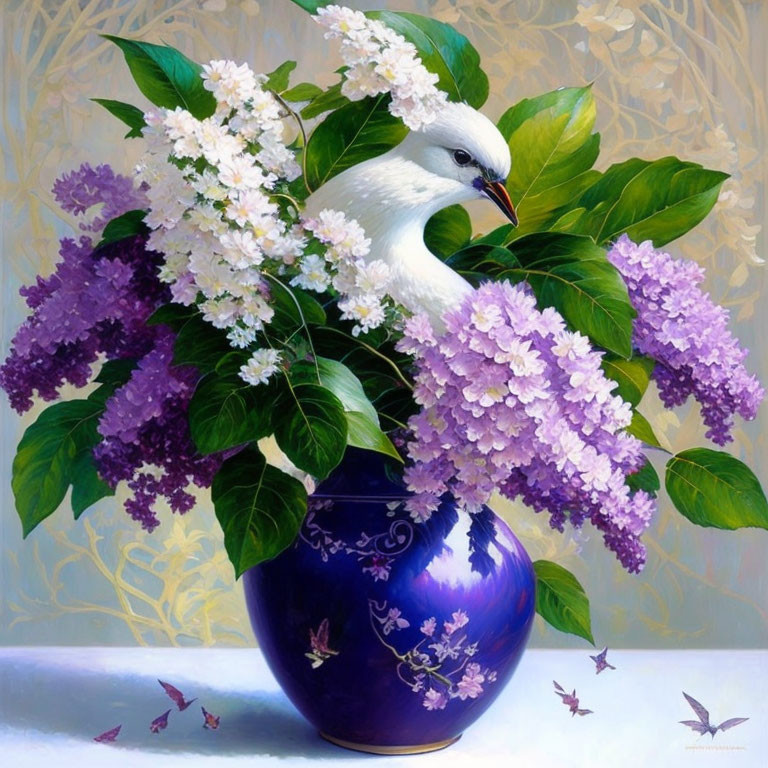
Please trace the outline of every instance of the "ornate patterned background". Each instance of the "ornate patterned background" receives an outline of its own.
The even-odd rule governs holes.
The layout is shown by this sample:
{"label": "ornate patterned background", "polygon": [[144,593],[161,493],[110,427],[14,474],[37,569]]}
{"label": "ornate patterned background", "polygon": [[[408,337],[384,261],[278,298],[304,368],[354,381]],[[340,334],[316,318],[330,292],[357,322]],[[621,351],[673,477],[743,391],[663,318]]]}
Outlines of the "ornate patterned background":
{"label": "ornate patterned background", "polygon": [[[492,85],[486,112],[495,119],[514,101],[564,85],[594,84],[603,149],[599,168],[634,155],[652,158],[672,153],[732,174],[710,219],[673,248],[707,267],[711,294],[732,311],[734,331],[752,351],[748,367],[768,382],[763,329],[767,324],[765,272],[760,255],[767,252],[761,224],[766,219],[766,56],[763,42],[768,25],[768,2],[741,0],[403,0],[399,2],[351,3],[359,7],[387,7],[429,14],[458,26],[479,48]],[[218,56],[248,61],[256,71],[269,71],[286,58],[300,59],[295,81],[318,79],[324,85],[340,62],[316,26],[290,0],[7,0],[2,4],[3,116],[2,353],[24,312],[17,288],[53,268],[56,237],[69,231],[70,223],[60,215],[49,191],[55,177],[86,159],[129,172],[141,142],[121,142],[121,125],[88,98],[116,96],[142,105],[119,52],[97,35],[104,32],[172,44],[200,62]],[[253,643],[239,585],[234,584],[208,497],[182,519],[164,513],[164,524],[152,535],[143,534],[120,510],[121,498],[106,499],[76,523],[62,510],[23,542],[10,491],[10,467],[16,442],[37,412],[18,420],[3,399],[0,456],[0,542],[2,562],[0,592],[0,644],[116,644],[245,645]],[[649,562],[640,578],[626,575],[596,538],[551,533],[541,518],[507,503],[498,505],[534,557],[555,558],[578,575],[592,600],[595,638],[615,646],[765,647],[768,636],[768,571],[765,566],[768,532],[753,530],[725,533],[689,525],[662,497],[660,513],[648,536]],[[643,408],[656,430],[674,450],[705,442],[696,406],[665,415],[650,392]],[[733,452],[751,464],[766,483],[767,406],[758,422],[738,427]],[[533,642],[537,645],[584,645],[539,624]],[[498,224],[490,207],[473,208],[478,231]]]}

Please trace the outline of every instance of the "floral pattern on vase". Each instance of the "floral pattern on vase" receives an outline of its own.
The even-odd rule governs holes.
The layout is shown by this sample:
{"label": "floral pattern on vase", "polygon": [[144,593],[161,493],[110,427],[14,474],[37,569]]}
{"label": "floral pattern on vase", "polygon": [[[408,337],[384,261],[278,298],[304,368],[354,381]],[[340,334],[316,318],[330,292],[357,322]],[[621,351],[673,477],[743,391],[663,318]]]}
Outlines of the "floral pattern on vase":
{"label": "floral pattern on vase", "polygon": [[[525,647],[533,621],[535,602],[535,578],[529,558],[508,527],[487,508],[471,516],[446,499],[429,521],[415,525],[401,503],[406,492],[386,477],[381,460],[351,449],[342,465],[317,489],[311,511],[294,543],[277,557],[245,572],[244,581],[247,604],[255,633],[270,668],[291,701],[314,726],[333,739],[371,747],[414,747],[442,743],[458,736],[487,709],[511,677]],[[375,561],[384,569],[377,573],[372,570]]]}
{"label": "floral pattern on vase", "polygon": [[[402,653],[384,638],[391,633],[410,626],[410,622],[402,616],[401,612],[396,606],[386,610],[386,601],[382,607],[374,600],[369,600],[370,623],[383,645],[389,649],[398,661],[396,668],[398,677],[415,693],[420,693],[424,707],[431,711],[444,709],[451,699],[474,699],[484,693],[483,683],[494,683],[497,678],[496,672],[468,660],[478,652],[478,642],[466,643],[469,634],[459,631],[470,622],[467,614],[460,609],[453,612],[450,621],[446,620],[439,638],[435,637],[437,622],[434,616],[424,620],[419,628],[423,636],[416,645]],[[457,662],[450,671],[443,668],[451,662]],[[426,648],[422,647],[428,640],[433,640]],[[458,683],[455,678],[461,673]]]}

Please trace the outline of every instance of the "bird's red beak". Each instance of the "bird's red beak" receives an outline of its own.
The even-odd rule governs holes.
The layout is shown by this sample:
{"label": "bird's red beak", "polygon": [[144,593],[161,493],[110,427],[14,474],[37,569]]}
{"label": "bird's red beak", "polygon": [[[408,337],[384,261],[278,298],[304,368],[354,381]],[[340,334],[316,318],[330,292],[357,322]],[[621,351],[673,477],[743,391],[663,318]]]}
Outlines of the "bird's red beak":
{"label": "bird's red beak", "polygon": [[481,188],[482,192],[497,205],[506,216],[507,216],[514,226],[518,225],[518,217],[508,192],[503,181],[489,181],[484,179]]}

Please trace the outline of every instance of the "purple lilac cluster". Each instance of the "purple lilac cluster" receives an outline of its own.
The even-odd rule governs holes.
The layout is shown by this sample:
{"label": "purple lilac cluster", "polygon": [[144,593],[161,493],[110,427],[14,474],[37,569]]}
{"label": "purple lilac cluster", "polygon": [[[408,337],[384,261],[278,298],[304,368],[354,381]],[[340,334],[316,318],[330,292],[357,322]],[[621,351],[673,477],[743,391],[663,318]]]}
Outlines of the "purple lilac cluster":
{"label": "purple lilac cluster", "polygon": [[552,307],[539,312],[530,287],[503,282],[484,284],[443,317],[448,332],[438,338],[424,315],[408,319],[399,348],[416,358],[415,398],[423,409],[408,421],[413,435],[407,450],[412,463],[404,473],[409,487],[416,494],[407,504],[414,519],[427,519],[437,507],[443,494],[450,492],[471,511],[478,511],[496,489],[511,499],[519,497],[536,511],[549,511],[551,527],[562,531],[566,520],[579,528],[587,518],[603,533],[605,542],[629,571],[640,571],[646,558],[640,536],[650,523],[655,503],[644,491],[631,492],[624,479],[642,466],[641,442],[624,431],[631,421],[630,405],[611,393],[617,385],[600,370],[602,355],[592,349],[586,336],[568,331],[562,318]]}
{"label": "purple lilac cluster", "polygon": [[637,311],[632,342],[638,352],[657,361],[653,376],[658,387],[661,399],[667,407],[682,405],[692,394],[701,405],[702,417],[708,428],[707,436],[721,446],[732,439],[730,432],[736,412],[746,419],[753,419],[765,393],[757,380],[746,371],[743,362],[748,353],[728,330],[729,313],[698,288],[704,277],[704,270],[693,261],[672,258],[669,254],[655,249],[649,240],[638,245],[623,234],[608,253],[608,258],[620,272],[627,285],[632,303]]}
{"label": "purple lilac cluster", "polygon": [[174,333],[162,326],[158,328],[153,349],[139,361],[130,378],[107,402],[97,429],[104,439],[95,447],[94,455],[101,475],[113,488],[123,479],[134,494],[126,503],[126,510],[146,530],[151,531],[160,524],[153,507],[158,497],[163,496],[173,510],[182,514],[192,508],[195,499],[186,489],[190,482],[200,487],[208,487],[221,463],[221,456],[199,456],[190,438],[187,419],[187,407],[200,375],[193,367],[172,367]]}
{"label": "purple lilac cluster", "polygon": [[[145,238],[137,236],[94,250],[90,239],[84,235],[77,241],[68,238],[61,240],[60,259],[55,272],[47,278],[38,277],[35,285],[20,289],[32,313],[16,332],[8,358],[0,368],[0,387],[6,391],[12,405],[20,414],[31,407],[35,394],[46,401],[55,400],[65,382],[81,388],[91,380],[93,364],[100,359],[137,361],[128,381],[108,398],[98,429],[103,438],[93,451],[101,476],[113,487],[124,479],[134,494],[126,503],[127,512],[149,532],[159,524],[153,506],[161,495],[176,512],[185,512],[194,502],[186,489],[190,482],[202,487],[209,486],[222,458],[198,455],[190,439],[186,408],[199,375],[194,368],[171,367],[174,334],[165,326],[148,326],[145,321],[156,308],[170,300],[168,287],[157,279],[163,260],[162,254],[147,250]],[[79,189],[76,174],[67,178],[71,188],[70,211],[80,214],[96,202],[104,202],[107,211],[116,211],[119,197],[136,202],[139,195],[103,165],[94,176],[81,168],[84,187]],[[63,195],[66,184],[57,181],[58,193]]]}
{"label": "purple lilac cluster", "polygon": [[78,170],[74,170],[56,180],[52,191],[61,209],[80,217],[95,206],[101,205],[98,215],[89,222],[82,222],[79,227],[84,231],[98,232],[112,219],[131,210],[148,208],[148,200],[144,193],[144,187],[136,188],[131,178],[115,173],[109,165],[98,165],[94,170],[89,163],[83,163]]}

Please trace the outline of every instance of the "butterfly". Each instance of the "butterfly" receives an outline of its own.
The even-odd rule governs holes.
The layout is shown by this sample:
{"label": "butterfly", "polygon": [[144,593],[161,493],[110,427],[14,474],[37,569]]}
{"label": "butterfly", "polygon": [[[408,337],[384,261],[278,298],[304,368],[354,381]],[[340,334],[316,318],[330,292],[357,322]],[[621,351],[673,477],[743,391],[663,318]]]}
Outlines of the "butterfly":
{"label": "butterfly", "polygon": [[152,733],[157,733],[161,730],[166,728],[168,724],[168,719],[171,709],[170,709],[158,717],[153,720],[149,727]]}
{"label": "butterfly", "polygon": [[554,680],[555,692],[568,707],[573,717],[576,714],[583,716],[594,712],[591,710],[579,708],[579,699],[577,698],[575,688],[571,694],[567,694],[565,690]]}
{"label": "butterfly", "polygon": [[702,735],[709,733],[713,739],[718,730],[724,731],[744,722],[750,718],[732,718],[722,722],[720,725],[714,726],[710,724],[708,711],[697,701],[683,691],[683,695],[690,705],[699,719],[699,721],[688,720],[679,722],[689,727],[698,733]]}
{"label": "butterfly", "polygon": [[107,743],[114,742],[116,739],[120,731],[122,726],[119,725],[93,738],[94,742]]}
{"label": "butterfly", "polygon": [[595,662],[596,668],[596,674],[599,674],[607,668],[614,670],[617,669],[612,665],[606,662],[606,657],[608,649],[606,646],[599,654],[589,657]]}
{"label": "butterfly", "polygon": [[215,730],[219,727],[220,720],[220,716],[215,716],[208,712],[206,710],[204,707],[200,707],[204,716],[203,728]]}
{"label": "butterfly", "polygon": [[171,684],[158,680],[160,684],[164,689],[168,695],[178,707],[179,711],[183,711],[193,703],[196,699],[186,701],[181,691],[180,691]]}
{"label": "butterfly", "polygon": [[310,627],[310,640],[311,652],[304,655],[312,661],[312,668],[315,669],[321,666],[323,662],[340,652],[333,650],[328,647],[329,631],[329,620],[326,618],[322,620],[316,634]]}

